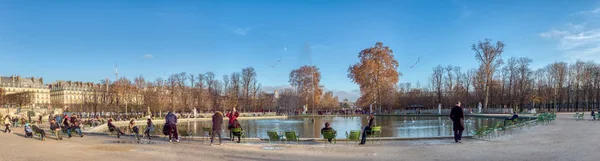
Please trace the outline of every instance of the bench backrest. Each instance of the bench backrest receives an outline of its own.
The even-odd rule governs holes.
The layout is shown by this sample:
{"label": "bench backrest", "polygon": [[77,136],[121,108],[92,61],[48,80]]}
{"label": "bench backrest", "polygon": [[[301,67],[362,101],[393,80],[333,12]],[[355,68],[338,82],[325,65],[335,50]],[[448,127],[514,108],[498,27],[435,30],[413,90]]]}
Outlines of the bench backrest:
{"label": "bench backrest", "polygon": [[324,130],[322,134],[324,139],[331,139],[335,138],[335,134],[333,130]]}
{"label": "bench backrest", "polygon": [[358,140],[360,137],[360,131],[356,130],[350,131],[350,134],[349,134],[347,139],[350,140]]}
{"label": "bench backrest", "polygon": [[286,139],[295,140],[299,139],[298,138],[295,131],[286,131],[285,133]]}

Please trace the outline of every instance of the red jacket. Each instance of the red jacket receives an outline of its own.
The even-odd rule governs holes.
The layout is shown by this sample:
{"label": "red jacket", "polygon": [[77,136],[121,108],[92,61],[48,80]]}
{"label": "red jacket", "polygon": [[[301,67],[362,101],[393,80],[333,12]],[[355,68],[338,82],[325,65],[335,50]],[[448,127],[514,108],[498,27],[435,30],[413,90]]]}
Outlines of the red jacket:
{"label": "red jacket", "polygon": [[234,120],[238,119],[236,118],[239,117],[239,113],[236,111],[235,113],[231,112],[227,113],[226,115],[229,119],[229,125],[233,125],[234,124]]}

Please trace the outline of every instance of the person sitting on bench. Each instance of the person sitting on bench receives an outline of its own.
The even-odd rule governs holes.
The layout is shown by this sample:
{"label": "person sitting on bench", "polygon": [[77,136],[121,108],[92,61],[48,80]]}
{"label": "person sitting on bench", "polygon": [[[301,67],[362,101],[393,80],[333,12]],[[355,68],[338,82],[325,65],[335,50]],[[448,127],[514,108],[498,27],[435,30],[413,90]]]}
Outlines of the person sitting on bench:
{"label": "person sitting on bench", "polygon": [[112,119],[109,119],[108,122],[107,126],[108,126],[110,132],[116,131],[117,133],[117,137],[120,138],[120,135],[124,135],[124,133],[118,128],[114,125],[112,123]]}
{"label": "person sitting on bench", "polygon": [[151,139],[150,134],[150,133],[154,132],[154,124],[152,122],[151,118],[148,118],[147,121],[147,126],[144,132],[144,135],[148,137],[147,138],[150,140]]}
{"label": "person sitting on bench", "polygon": [[[240,143],[241,139],[241,132],[232,132],[232,142],[237,135],[238,139],[237,143]],[[240,129],[242,128],[237,119],[235,119],[233,123],[232,129],[235,128],[240,128]]]}
{"label": "person sitting on bench", "polygon": [[505,119],[507,120],[513,120],[518,118],[518,114],[515,112],[513,112],[513,116],[510,118]]}
{"label": "person sitting on bench", "polygon": [[[322,134],[326,131],[333,131],[334,136],[336,133],[336,131],[331,127],[329,122],[326,122],[325,125],[325,127],[321,129],[321,134]],[[328,142],[331,143],[332,139],[330,138],[329,137]]]}
{"label": "person sitting on bench", "polygon": [[361,143],[360,141],[359,145],[364,145],[366,142],[367,135],[371,135],[372,131],[371,133],[372,126],[373,128],[375,125],[375,118],[374,114],[371,114],[367,117],[368,121],[368,125],[364,127],[362,134]]}
{"label": "person sitting on bench", "polygon": [[31,126],[31,127],[34,133],[39,134],[40,136],[40,140],[44,141],[46,137],[46,135],[45,131],[39,128],[38,126],[35,125]]}
{"label": "person sitting on bench", "polygon": [[50,127],[51,131],[55,134],[58,140],[62,140],[63,138],[62,139],[62,134],[60,126],[58,124],[55,119],[51,119],[50,122]]}

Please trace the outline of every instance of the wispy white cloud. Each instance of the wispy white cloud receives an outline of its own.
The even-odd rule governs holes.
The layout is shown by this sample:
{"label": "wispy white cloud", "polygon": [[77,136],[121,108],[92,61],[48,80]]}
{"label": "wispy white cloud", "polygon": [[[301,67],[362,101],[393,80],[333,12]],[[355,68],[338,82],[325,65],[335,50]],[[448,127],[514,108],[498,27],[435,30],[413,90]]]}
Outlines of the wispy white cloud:
{"label": "wispy white cloud", "polygon": [[241,36],[245,36],[251,29],[252,28],[236,28],[233,30],[233,34],[234,33]]}
{"label": "wispy white cloud", "polygon": [[[561,27],[554,28],[546,32],[540,33],[539,36],[556,42],[557,48],[563,52],[565,58],[572,60],[576,60],[580,59],[585,60],[593,60],[600,61],[600,25],[596,24],[595,18],[591,17],[583,17],[585,22],[581,23],[568,23]],[[583,13],[587,14],[596,13],[600,15],[600,8],[593,10],[576,12],[583,14]],[[586,23],[591,22],[593,23]]]}
{"label": "wispy white cloud", "polygon": [[588,10],[580,11],[573,14],[575,15],[599,15],[600,13],[600,7],[590,10]]}
{"label": "wispy white cloud", "polygon": [[152,59],[154,56],[150,54],[145,54],[143,57],[143,58],[148,59]]}

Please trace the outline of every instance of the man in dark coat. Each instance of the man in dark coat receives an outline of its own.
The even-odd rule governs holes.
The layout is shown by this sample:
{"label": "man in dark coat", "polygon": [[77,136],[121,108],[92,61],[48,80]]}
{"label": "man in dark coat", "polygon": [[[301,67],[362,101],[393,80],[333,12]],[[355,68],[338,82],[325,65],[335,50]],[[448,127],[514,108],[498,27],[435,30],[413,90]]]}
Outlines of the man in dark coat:
{"label": "man in dark coat", "polygon": [[166,116],[166,121],[165,126],[168,126],[169,136],[169,142],[172,142],[172,139],[176,139],[176,142],[179,142],[178,132],[176,124],[177,124],[177,116],[171,112],[169,112]]}
{"label": "man in dark coat", "polygon": [[456,106],[452,108],[450,113],[450,117],[453,122],[453,124],[454,138],[456,143],[461,143],[462,131],[463,133],[464,127],[464,123],[463,125],[464,118],[464,114],[462,109],[461,106],[460,108],[461,104],[459,100],[456,104]]}
{"label": "man in dark coat", "polygon": [[221,128],[223,121],[223,114],[219,111],[218,111],[213,115],[212,120],[212,124],[213,122],[212,128],[213,132],[212,130],[211,143],[211,147],[213,144],[214,136],[217,135],[218,135],[219,143],[218,145],[222,145],[221,140],[221,134],[222,128]]}

